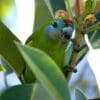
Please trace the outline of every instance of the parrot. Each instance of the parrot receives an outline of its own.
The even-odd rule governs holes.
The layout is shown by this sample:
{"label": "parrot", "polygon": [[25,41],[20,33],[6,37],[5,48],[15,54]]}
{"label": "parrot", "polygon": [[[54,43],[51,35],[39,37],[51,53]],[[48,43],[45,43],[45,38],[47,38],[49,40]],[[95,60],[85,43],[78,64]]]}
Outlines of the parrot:
{"label": "parrot", "polygon": [[[79,43],[84,34],[83,35],[84,32],[79,31],[79,34],[75,34],[77,33],[77,29],[75,26],[74,21],[70,18],[65,5],[65,2],[62,0],[59,1],[61,5],[58,5],[56,9],[55,5],[58,3],[58,0],[54,0],[56,2],[47,2],[47,0],[35,0],[35,1],[39,3],[41,1],[42,4],[43,2],[43,5],[41,4],[44,9],[45,13],[44,15],[42,11],[41,13],[41,9],[36,9],[36,18],[32,35],[30,36],[26,42],[27,43],[25,44],[30,46],[41,50],[48,54],[55,62],[59,67],[66,75],[66,76],[71,72],[77,72],[77,70],[73,68],[76,66],[76,65],[80,60],[86,53],[88,49],[87,49],[86,45]],[[60,6],[63,5],[63,8]],[[39,4],[38,6],[41,8]],[[51,1],[53,1],[52,0],[48,0]],[[53,10],[52,8],[53,6]],[[38,15],[39,13],[39,17]],[[81,32],[82,34],[80,34]],[[42,16],[44,17],[41,17]]]}
{"label": "parrot", "polygon": [[[64,0],[62,4],[63,6],[63,8],[65,8],[64,11],[62,8],[62,11],[60,5],[58,8],[58,5],[56,11],[55,8],[53,12],[52,10],[53,13],[55,11],[56,16],[55,14],[56,17],[57,15],[57,11],[59,14],[59,12],[61,13],[60,18],[59,16],[56,20],[53,16],[51,19],[52,19],[51,23],[50,20],[47,20],[46,24],[42,25],[41,28],[40,28],[37,30],[33,29],[35,30],[29,38],[26,43],[26,44],[39,49],[47,53],[56,63],[61,69],[63,66],[64,61],[65,51],[67,44],[67,40],[70,39],[71,35],[72,37],[73,31],[75,34],[75,28],[71,20],[69,20],[67,14],[68,16],[67,11],[65,11],[66,7],[65,7]],[[46,20],[47,19],[45,15],[45,19],[43,20]],[[57,4],[57,0],[55,0],[56,2]],[[41,1],[43,2],[46,0]],[[46,7],[46,2],[45,5]],[[64,18],[63,16],[64,14]],[[48,24],[49,22],[49,26]],[[35,27],[37,27],[36,25]]]}
{"label": "parrot", "polygon": [[33,33],[30,39],[32,41],[27,41],[27,43],[31,46],[39,49],[45,52],[55,61],[57,65],[61,68],[63,67],[65,53],[66,45],[67,47],[67,42],[71,37],[74,31],[74,27],[72,23],[68,20],[65,20],[61,18],[56,20],[51,24],[43,27],[41,29]]}

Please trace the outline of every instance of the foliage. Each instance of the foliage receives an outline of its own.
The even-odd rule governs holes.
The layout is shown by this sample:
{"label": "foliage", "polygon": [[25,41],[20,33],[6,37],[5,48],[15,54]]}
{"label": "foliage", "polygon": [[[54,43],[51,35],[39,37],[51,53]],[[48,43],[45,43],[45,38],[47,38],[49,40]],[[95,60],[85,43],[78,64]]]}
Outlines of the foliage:
{"label": "foliage", "polygon": [[[78,17],[73,15],[77,15],[78,14],[73,14],[73,9],[72,11],[70,0],[35,0],[36,7],[35,18],[35,23],[33,33],[26,42],[27,43],[23,46],[20,42],[4,24],[0,20],[0,53],[2,61],[2,65],[0,65],[0,70],[3,70],[7,72],[7,73],[11,73],[12,71],[16,72],[17,75],[22,82],[22,85],[20,85],[9,88],[3,92],[0,96],[0,100],[31,100],[43,100],[71,100],[68,82],[70,80],[72,71],[86,53],[88,49],[85,43],[84,36],[86,33],[89,35],[90,39],[93,44],[94,47],[100,47],[100,42],[98,37],[100,37],[99,33],[100,29],[100,21],[99,23],[100,18],[98,17],[100,13],[96,14],[95,9],[96,4],[96,0],[86,0],[85,7],[82,13],[78,13],[81,15]],[[76,35],[74,43],[72,40],[71,40],[64,44],[62,44],[56,41],[49,41],[49,40],[46,36],[45,31],[45,27],[49,24],[51,24],[54,20],[55,22],[54,15],[55,11],[61,9],[66,10],[66,8],[72,22],[74,23]],[[87,100],[86,96],[79,90],[77,89],[75,90],[76,100],[81,100],[83,97],[83,100]],[[93,12],[96,17],[97,21],[93,23],[92,22],[94,19],[91,20],[87,18],[86,17]],[[81,51],[76,50],[75,52],[74,48],[77,48],[77,42],[79,47],[79,48],[84,47]],[[88,20],[90,24],[88,24],[86,20]],[[79,8],[76,9],[79,11]],[[75,6],[79,6],[79,4]],[[84,33],[84,34],[80,34],[80,33]],[[40,10],[42,9],[43,11]]]}

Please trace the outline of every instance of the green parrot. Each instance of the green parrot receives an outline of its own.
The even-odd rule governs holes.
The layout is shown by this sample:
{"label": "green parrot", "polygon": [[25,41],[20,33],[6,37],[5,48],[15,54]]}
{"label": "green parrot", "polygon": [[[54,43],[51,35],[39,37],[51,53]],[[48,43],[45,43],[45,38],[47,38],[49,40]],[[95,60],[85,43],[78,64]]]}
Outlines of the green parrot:
{"label": "green parrot", "polygon": [[[63,41],[63,37],[64,35],[60,34],[63,32],[61,31],[66,31],[69,30],[69,33],[73,33],[71,32],[73,27],[72,24],[73,23],[68,23],[71,24],[69,28],[70,29],[68,29],[64,26],[66,26],[66,21],[63,20],[65,19],[60,18],[55,20],[53,16],[51,14],[46,4],[45,0],[35,0],[36,8],[35,18],[34,31],[27,41],[26,40],[26,45],[30,45],[29,46],[37,48],[47,53],[56,63],[61,69],[64,67],[64,63],[65,51],[67,45],[68,44]],[[60,3],[62,5],[59,5],[55,8],[53,8],[53,15],[54,13],[57,9],[61,9],[65,10],[66,9],[65,4],[63,0],[59,0],[59,3],[58,1],[58,0],[53,0],[56,2],[52,3],[54,2],[51,0],[52,7],[55,7],[56,4]],[[24,79],[26,75],[26,79],[29,83],[33,81],[34,80],[31,80],[33,75],[30,75],[33,73],[30,73],[30,70],[27,66],[26,69],[23,75],[24,75]],[[66,28],[63,30],[62,29],[62,28]],[[69,36],[70,38],[70,34],[69,34],[68,38]],[[42,11],[39,10],[42,9]],[[28,77],[29,75],[29,79]]]}
{"label": "green parrot", "polygon": [[[64,40],[64,38],[66,42],[67,35],[69,39],[71,35],[72,35],[73,31],[74,28],[72,24],[69,20],[65,20],[62,18],[60,18],[56,20],[52,18],[52,20],[55,22],[50,22],[52,23],[48,25],[49,22],[51,21],[49,19],[46,23],[48,24],[44,24],[45,25],[41,26],[41,28],[33,32],[33,33],[30,37],[26,43],[26,44],[39,49],[44,51],[45,52],[57,63],[60,68],[62,68],[64,66],[64,62],[65,50],[67,45],[67,41],[65,44]],[[57,6],[57,9],[61,9],[61,8]],[[67,30],[68,32],[69,30],[68,34],[65,34]],[[47,18],[46,19],[43,18],[45,21]],[[57,2],[56,0],[53,1]],[[47,17],[49,16],[44,16]],[[62,32],[64,33],[63,35]],[[36,25],[35,27],[37,27]],[[64,1],[63,2],[64,4]],[[63,30],[62,29],[63,27]]]}
{"label": "green parrot", "polygon": [[[80,60],[86,53],[88,49],[84,41],[83,36],[85,34],[79,34],[83,32],[79,31],[77,31],[77,29],[72,21],[67,18],[68,19],[60,18],[54,19],[54,12],[60,9],[64,10],[66,9],[64,0],[59,0],[60,3],[61,4],[56,7],[55,6],[58,2],[58,0],[54,0],[54,2],[51,0],[49,0],[49,4],[46,0],[35,0],[36,4],[36,11],[35,18],[36,18],[34,26],[34,30],[32,34],[26,42],[26,45],[37,48],[43,51],[49,55],[56,63],[64,73],[66,77],[69,73],[73,71],[76,72],[76,70],[74,68],[76,65]],[[26,68],[25,73],[27,77],[27,72],[30,77],[29,73],[29,69],[27,68]],[[41,8],[39,4],[39,3],[41,2]],[[53,9],[49,8],[52,7],[53,7]],[[39,10],[42,9],[43,11]],[[43,10],[42,8],[43,6]],[[82,39],[82,43],[81,42]]]}

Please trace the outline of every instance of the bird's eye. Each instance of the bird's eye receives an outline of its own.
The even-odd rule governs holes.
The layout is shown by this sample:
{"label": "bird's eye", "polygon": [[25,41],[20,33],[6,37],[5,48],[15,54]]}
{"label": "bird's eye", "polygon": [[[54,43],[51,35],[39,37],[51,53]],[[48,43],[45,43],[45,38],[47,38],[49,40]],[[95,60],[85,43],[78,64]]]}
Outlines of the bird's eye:
{"label": "bird's eye", "polygon": [[57,28],[58,24],[57,26],[57,22],[54,22],[53,25],[54,28]]}

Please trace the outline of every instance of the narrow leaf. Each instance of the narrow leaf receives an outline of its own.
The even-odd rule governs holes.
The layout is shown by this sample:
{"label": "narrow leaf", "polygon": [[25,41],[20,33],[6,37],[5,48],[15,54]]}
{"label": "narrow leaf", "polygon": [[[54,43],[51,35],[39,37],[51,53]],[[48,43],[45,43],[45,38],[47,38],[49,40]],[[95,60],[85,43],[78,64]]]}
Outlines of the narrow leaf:
{"label": "narrow leaf", "polygon": [[4,66],[3,67],[0,63],[0,71],[5,71]]}
{"label": "narrow leaf", "polygon": [[44,0],[52,16],[54,18],[53,8],[52,8],[50,0]]}
{"label": "narrow leaf", "polygon": [[66,80],[64,76],[55,62],[46,54],[42,51],[38,50],[40,49],[33,48],[26,46],[24,46],[20,44],[16,43],[17,46],[20,52],[27,63],[32,71],[35,75],[37,79],[41,82],[44,88],[46,88],[47,92],[56,100],[70,100],[69,90],[68,89]]}
{"label": "narrow leaf", "polygon": [[12,33],[0,20],[0,54],[4,57],[15,72],[19,75],[20,75],[24,67],[24,61],[20,54],[19,53],[14,43],[13,42],[14,40],[19,41]]}
{"label": "narrow leaf", "polygon": [[73,19],[73,14],[71,6],[70,0],[65,0],[66,7],[71,18]]}
{"label": "narrow leaf", "polygon": [[71,6],[71,1],[69,0],[64,0],[65,2],[66,7],[69,15],[76,26],[78,26],[78,24],[74,16]]}
{"label": "narrow leaf", "polygon": [[64,66],[69,65],[69,63],[71,59],[73,49],[73,45],[72,42],[69,42],[66,49],[65,50],[65,57],[64,62]]}
{"label": "narrow leaf", "polygon": [[75,60],[76,64],[80,63],[79,62],[84,56],[88,50],[87,46],[86,48],[85,46],[78,54],[76,59]]}
{"label": "narrow leaf", "polygon": [[6,74],[8,74],[14,71],[11,69],[11,67],[3,57],[1,55],[1,62],[5,70]]}
{"label": "narrow leaf", "polygon": [[100,22],[97,23],[88,28],[87,27],[87,31],[86,29],[87,33],[100,29]]}
{"label": "narrow leaf", "polygon": [[78,89],[75,89],[75,92],[76,100],[88,100],[84,94]]}
{"label": "narrow leaf", "polygon": [[33,31],[34,34],[34,31],[38,30],[47,23],[52,20],[53,20],[53,17],[52,17],[50,12],[44,0],[35,0],[35,19]]}

